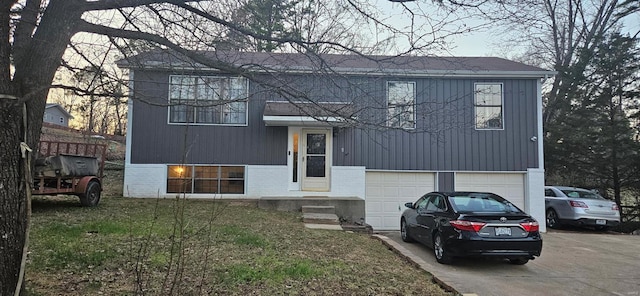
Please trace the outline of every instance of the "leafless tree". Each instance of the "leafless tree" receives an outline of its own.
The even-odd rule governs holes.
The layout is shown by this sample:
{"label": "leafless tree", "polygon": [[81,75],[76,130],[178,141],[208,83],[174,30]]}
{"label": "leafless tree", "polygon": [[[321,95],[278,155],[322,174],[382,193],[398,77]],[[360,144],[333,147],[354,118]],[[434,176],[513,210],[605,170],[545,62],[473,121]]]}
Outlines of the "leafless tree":
{"label": "leafless tree", "polygon": [[[149,0],[1,0],[0,40],[4,43],[0,46],[0,141],[0,222],[0,295],[18,294],[21,288],[28,237],[30,170],[29,160],[36,153],[29,153],[29,147],[37,147],[47,95],[52,88],[59,88],[91,94],[91,90],[54,79],[58,69],[64,69],[74,73],[88,66],[101,69],[113,60],[106,54],[115,50],[123,57],[156,47],[168,49],[215,69],[234,71],[233,66],[199,54],[198,50],[214,50],[220,36],[231,30],[248,38],[285,45],[291,50],[313,55],[319,52],[334,52],[359,54],[363,51],[374,52],[381,43],[387,45],[386,51],[393,45],[397,53],[427,53],[434,49],[446,48],[443,38],[469,30],[466,26],[455,26],[455,18],[434,19],[429,15],[439,10],[425,10],[416,4],[410,8],[404,5],[403,16],[409,18],[409,24],[398,28],[380,17],[381,13],[363,0],[344,0],[334,5],[318,6],[313,9],[339,13],[341,25],[337,30],[322,19],[288,19],[284,22],[299,31],[298,35],[268,35],[235,23],[231,20],[232,10],[240,6],[235,0],[209,1]],[[353,31],[365,24],[373,24],[372,35],[363,35]],[[312,2],[301,1],[296,10],[305,5],[312,6]],[[350,22],[351,16],[358,16]],[[431,2],[420,3],[427,6]]]}
{"label": "leafless tree", "polygon": [[479,11],[488,20],[497,24],[495,31],[500,32],[502,37],[495,40],[510,49],[505,53],[525,62],[551,68],[558,72],[545,95],[546,100],[543,120],[546,125],[562,115],[572,103],[564,96],[576,87],[575,73],[583,73],[587,64],[596,47],[602,43],[605,35],[621,29],[625,20],[639,11],[637,1],[600,0],[592,1],[570,0],[530,0],[484,1],[483,5],[471,5],[482,1],[462,0],[466,8]]}

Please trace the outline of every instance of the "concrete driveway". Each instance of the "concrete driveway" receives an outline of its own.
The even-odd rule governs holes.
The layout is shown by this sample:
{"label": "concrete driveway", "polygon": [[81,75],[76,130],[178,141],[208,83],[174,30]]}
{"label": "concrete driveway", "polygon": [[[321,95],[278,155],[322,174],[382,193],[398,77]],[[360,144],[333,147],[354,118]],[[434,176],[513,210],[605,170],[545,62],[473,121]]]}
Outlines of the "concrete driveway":
{"label": "concrete driveway", "polygon": [[437,263],[431,249],[416,243],[403,243],[398,232],[388,232],[380,233],[380,239],[415,261],[440,281],[454,289],[459,293],[484,296],[497,295],[640,295],[640,236],[599,233],[588,231],[570,231],[554,230],[543,234],[543,251],[540,257],[522,266],[512,265],[505,261],[490,259],[457,259],[452,266]]}

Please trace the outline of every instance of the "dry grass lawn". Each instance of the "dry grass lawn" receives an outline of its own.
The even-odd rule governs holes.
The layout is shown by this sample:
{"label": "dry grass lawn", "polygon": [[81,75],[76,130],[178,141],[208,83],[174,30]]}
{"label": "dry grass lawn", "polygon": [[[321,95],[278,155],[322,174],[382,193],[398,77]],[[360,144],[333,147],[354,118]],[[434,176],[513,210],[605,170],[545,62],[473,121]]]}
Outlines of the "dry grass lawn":
{"label": "dry grass lawn", "polygon": [[96,208],[82,208],[75,197],[38,197],[33,204],[33,222],[26,284],[29,295],[449,295],[433,282],[430,275],[408,263],[377,241],[366,235],[339,231],[312,230],[304,228],[299,213],[272,212],[256,208],[255,204],[183,199],[130,199],[120,197],[121,171],[108,170],[102,202]]}

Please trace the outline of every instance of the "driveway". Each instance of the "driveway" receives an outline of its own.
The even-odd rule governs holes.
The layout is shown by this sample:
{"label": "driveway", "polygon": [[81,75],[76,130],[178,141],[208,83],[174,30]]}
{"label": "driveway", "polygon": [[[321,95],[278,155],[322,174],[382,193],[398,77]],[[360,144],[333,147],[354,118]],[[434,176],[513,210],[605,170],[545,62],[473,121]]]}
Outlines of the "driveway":
{"label": "driveway", "polygon": [[382,240],[410,258],[417,259],[418,263],[440,281],[463,294],[475,294],[480,296],[501,295],[640,295],[640,236],[603,233],[554,230],[543,234],[543,250],[541,256],[522,266],[512,265],[507,262],[494,259],[458,259],[451,265],[443,265],[436,262],[431,249],[416,243],[403,243],[398,232],[385,232],[380,234]]}

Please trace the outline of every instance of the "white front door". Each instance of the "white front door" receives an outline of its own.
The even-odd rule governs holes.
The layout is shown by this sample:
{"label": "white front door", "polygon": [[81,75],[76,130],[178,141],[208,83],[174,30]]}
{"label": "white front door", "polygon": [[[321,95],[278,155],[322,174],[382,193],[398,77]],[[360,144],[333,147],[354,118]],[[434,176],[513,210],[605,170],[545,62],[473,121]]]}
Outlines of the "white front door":
{"label": "white front door", "polygon": [[301,189],[304,191],[330,191],[330,175],[332,159],[331,157],[332,145],[332,136],[331,129],[302,129],[301,138],[300,156],[301,176]]}

